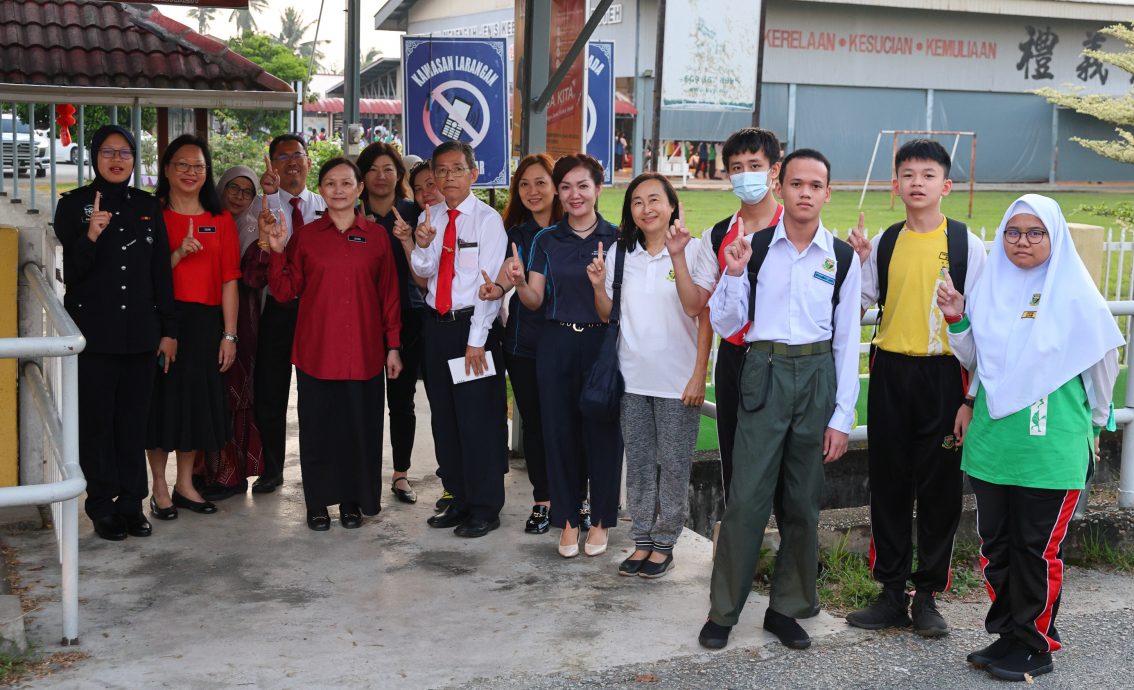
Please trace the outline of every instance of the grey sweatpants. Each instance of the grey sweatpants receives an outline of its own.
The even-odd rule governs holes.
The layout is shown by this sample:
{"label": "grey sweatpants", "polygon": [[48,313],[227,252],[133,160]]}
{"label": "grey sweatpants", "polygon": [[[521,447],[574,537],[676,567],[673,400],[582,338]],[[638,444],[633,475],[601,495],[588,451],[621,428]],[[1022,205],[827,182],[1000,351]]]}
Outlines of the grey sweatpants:
{"label": "grey sweatpants", "polygon": [[681,400],[625,393],[622,400],[621,424],[626,456],[626,474],[628,505],[632,521],[631,535],[638,549],[670,551],[685,524],[688,512],[688,495],[691,464],[699,427],[700,407],[685,407]]}

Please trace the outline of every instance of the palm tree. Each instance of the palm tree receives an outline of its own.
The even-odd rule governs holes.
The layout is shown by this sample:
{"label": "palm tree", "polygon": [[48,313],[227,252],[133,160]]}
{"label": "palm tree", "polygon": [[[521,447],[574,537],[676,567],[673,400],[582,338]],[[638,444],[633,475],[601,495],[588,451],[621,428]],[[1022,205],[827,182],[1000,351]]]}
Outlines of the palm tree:
{"label": "palm tree", "polygon": [[[324,53],[314,45],[315,41],[305,41],[298,46],[298,53],[306,63],[311,61],[312,53],[314,49],[313,71],[320,72],[324,69],[322,64],[326,57]],[[317,42],[321,45],[331,41],[322,39]]]}
{"label": "palm tree", "polygon": [[268,0],[248,0],[248,8],[243,10],[234,9],[230,15],[229,21],[235,24],[241,34],[251,33],[255,31],[256,27],[256,23],[252,12],[261,12],[268,8]]}
{"label": "palm tree", "polygon": [[[305,22],[301,12],[294,7],[287,7],[282,16],[281,29],[277,39],[290,50],[299,52],[305,35],[314,22]],[[309,50],[305,57],[311,55]]]}
{"label": "palm tree", "polygon": [[215,17],[218,10],[215,8],[204,8],[198,7],[189,11],[189,16],[197,18],[198,24],[198,33],[205,34],[209,24]]}
{"label": "palm tree", "polygon": [[362,66],[368,65],[376,61],[382,57],[382,51],[375,47],[371,47],[361,61]]}

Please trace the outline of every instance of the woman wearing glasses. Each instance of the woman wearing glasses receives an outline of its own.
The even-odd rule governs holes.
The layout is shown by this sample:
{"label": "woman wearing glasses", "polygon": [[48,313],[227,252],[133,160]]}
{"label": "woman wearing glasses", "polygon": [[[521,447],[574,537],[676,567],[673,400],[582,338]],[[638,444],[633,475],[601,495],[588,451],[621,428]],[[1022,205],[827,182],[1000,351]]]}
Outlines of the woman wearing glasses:
{"label": "woman wearing glasses", "polygon": [[1078,255],[1059,205],[1050,198],[1028,193],[1013,203],[1003,217],[982,276],[966,296],[957,292],[946,272],[936,300],[949,324],[949,346],[965,368],[975,372],[967,415],[959,415],[955,432],[958,444],[963,443],[962,470],[968,475],[977,500],[977,529],[981,542],[981,563],[992,602],[986,618],[985,629],[999,639],[966,657],[969,662],[1004,680],[1024,681],[1053,670],[1052,653],[1062,647],[1055,623],[1062,588],[1062,543],[1084,485],[1091,472],[1101,428],[1115,429],[1111,401],[1118,370],[1117,350],[1124,340],[1105,302]]}
{"label": "woman wearing glasses", "polygon": [[[153,482],[150,506],[154,516],[165,521],[177,518],[177,507],[204,514],[216,513],[216,506],[202,497],[192,483],[192,472],[197,452],[219,452],[227,442],[231,431],[222,376],[232,365],[236,357],[239,265],[239,242],[234,221],[221,205],[213,183],[211,159],[206,142],[192,135],[183,135],[170,143],[161,159],[157,192],[169,235],[170,261],[179,320],[179,350],[177,359],[156,381],[147,434],[147,447]],[[176,481],[171,495],[165,478],[168,452],[176,451]]]}
{"label": "woman wearing glasses", "polygon": [[167,247],[166,231],[159,203],[151,194],[129,186],[137,152],[133,134],[118,126],[104,126],[91,139],[91,158],[96,163],[93,183],[61,195],[53,224],[64,253],[65,307],[88,341],[78,360],[79,390],[79,460],[87,481],[86,511],[100,537],[114,541],[151,535],[151,527],[141,508],[146,495],[145,434],[155,371],[155,358],[171,365],[177,357],[177,319]]}
{"label": "woman wearing glasses", "polygon": [[[261,441],[253,410],[253,379],[261,301],[261,287],[247,283],[247,274],[242,270],[242,278],[238,285],[238,306],[236,356],[233,365],[224,376],[232,433],[222,451],[203,453],[203,466],[194,472],[204,478],[203,498],[210,501],[221,500],[247,491],[249,477],[259,476],[263,470],[263,458]],[[257,243],[266,244],[267,236],[260,236],[256,215],[249,210],[256,195],[256,174],[247,166],[234,166],[222,174],[218,184],[222,204],[233,218],[239,240],[242,266],[257,261],[261,248]]]}

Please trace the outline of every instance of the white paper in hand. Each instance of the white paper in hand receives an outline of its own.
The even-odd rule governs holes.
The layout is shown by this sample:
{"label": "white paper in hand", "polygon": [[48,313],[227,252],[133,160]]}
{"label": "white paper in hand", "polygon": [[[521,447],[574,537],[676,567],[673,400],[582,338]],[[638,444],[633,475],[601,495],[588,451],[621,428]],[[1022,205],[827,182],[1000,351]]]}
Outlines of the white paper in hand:
{"label": "white paper in hand", "polygon": [[494,376],[496,372],[491,351],[486,351],[485,355],[487,366],[486,370],[479,376],[474,373],[465,373],[465,357],[460,357],[448,360],[448,364],[454,384],[458,384],[487,377]]}

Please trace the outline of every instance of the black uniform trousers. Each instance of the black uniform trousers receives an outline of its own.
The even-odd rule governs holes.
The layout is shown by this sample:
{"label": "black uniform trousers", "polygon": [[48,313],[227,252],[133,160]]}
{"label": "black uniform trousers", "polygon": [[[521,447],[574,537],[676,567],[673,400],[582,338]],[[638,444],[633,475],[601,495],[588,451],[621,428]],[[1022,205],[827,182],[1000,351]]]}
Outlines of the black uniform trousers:
{"label": "black uniform trousers", "polygon": [[733,456],[739,401],[739,378],[745,355],[746,347],[738,346],[723,339],[719,343],[714,375],[715,389],[716,420],[720,457],[722,465],[723,487],[726,501],[729,495],[733,468]]}
{"label": "black uniform trousers", "polygon": [[507,469],[507,446],[506,393],[498,327],[491,330],[484,348],[491,354],[497,370],[496,375],[459,384],[453,383],[448,361],[455,358],[464,358],[470,329],[471,309],[445,321],[433,310],[427,308],[423,321],[425,385],[430,405],[432,429],[436,454],[444,487],[454,496],[450,508],[459,512],[467,512],[471,517],[491,521],[497,518],[505,500],[503,479]]}
{"label": "black uniform trousers", "polygon": [[116,514],[132,516],[142,512],[143,501],[148,492],[145,449],[145,441],[151,397],[157,364],[153,351],[134,354],[106,354],[85,352],[78,355],[79,407],[79,461],[87,482],[87,496],[84,507],[87,514],[92,520]]}
{"label": "black uniform trousers", "polygon": [[416,428],[415,401],[416,387],[420,372],[423,351],[422,330],[423,308],[405,310],[401,312],[402,325],[400,333],[402,370],[397,379],[386,379],[386,394],[390,423],[390,435],[394,470],[398,472],[407,472],[410,468]]}
{"label": "black uniform trousers", "polygon": [[537,502],[550,501],[548,483],[547,466],[544,435],[535,358],[505,353],[505,360],[516,406],[523,420],[522,439],[524,455],[529,478],[533,488],[533,500]]}
{"label": "black uniform trousers", "polygon": [[1081,490],[1055,490],[996,484],[969,477],[977,502],[977,531],[981,541],[980,558],[991,601],[985,628],[990,634],[1011,635],[1034,652],[1054,652],[1062,646],[1054,623],[1060,603],[1063,580],[1062,543],[1080,495]]}
{"label": "black uniform trousers", "polygon": [[254,373],[254,413],[261,436],[264,460],[263,477],[274,477],[282,474],[284,466],[288,407],[292,372],[291,355],[296,326],[298,300],[282,304],[268,294],[260,319],[257,348],[257,358]]}
{"label": "black uniform trousers", "polygon": [[556,528],[579,527],[579,511],[586,494],[582,489],[589,478],[592,523],[608,528],[616,526],[623,452],[619,420],[595,421],[583,418],[579,406],[581,389],[590,365],[596,360],[606,334],[603,327],[574,328],[549,321],[542,330],[536,363],[546,454],[549,490],[551,502],[550,521]]}
{"label": "black uniform trousers", "polygon": [[[872,538],[869,559],[873,577],[887,588],[904,589],[909,579],[917,591],[940,592],[949,588],[954,539],[961,512],[963,477],[960,467],[961,454],[953,435],[956,413],[964,397],[961,368],[954,356],[907,356],[878,349],[873,357],[868,398],[868,458]],[[913,516],[915,499],[917,504],[917,570],[911,573],[913,556]]]}

